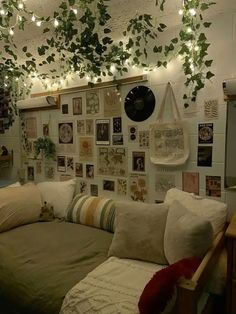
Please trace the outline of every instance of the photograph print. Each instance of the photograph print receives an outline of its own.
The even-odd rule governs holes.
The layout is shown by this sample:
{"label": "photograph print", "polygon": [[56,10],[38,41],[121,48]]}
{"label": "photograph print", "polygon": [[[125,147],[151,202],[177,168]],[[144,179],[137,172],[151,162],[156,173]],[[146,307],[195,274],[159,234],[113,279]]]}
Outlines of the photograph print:
{"label": "photograph print", "polygon": [[108,119],[97,119],[96,122],[96,144],[99,145],[109,145],[110,143],[110,120]]}
{"label": "photograph print", "polygon": [[72,102],[73,106],[73,115],[82,115],[82,97],[75,97],[77,98],[73,98]]}

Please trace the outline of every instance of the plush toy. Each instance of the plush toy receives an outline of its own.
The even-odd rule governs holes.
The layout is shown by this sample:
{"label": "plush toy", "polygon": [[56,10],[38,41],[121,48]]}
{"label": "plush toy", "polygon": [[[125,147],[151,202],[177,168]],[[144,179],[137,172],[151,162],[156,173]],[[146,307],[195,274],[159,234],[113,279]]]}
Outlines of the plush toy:
{"label": "plush toy", "polygon": [[45,221],[43,222],[52,221],[54,219],[54,215],[53,206],[46,202],[44,202],[44,206],[41,207],[41,212],[39,217],[39,221]]}

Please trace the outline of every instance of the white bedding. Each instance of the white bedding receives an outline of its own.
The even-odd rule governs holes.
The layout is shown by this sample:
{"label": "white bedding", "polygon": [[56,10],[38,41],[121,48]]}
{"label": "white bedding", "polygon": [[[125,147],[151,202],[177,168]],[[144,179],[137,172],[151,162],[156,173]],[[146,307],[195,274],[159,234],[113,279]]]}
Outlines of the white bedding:
{"label": "white bedding", "polygon": [[138,304],[139,298],[144,288],[148,282],[157,271],[163,269],[165,266],[133,260],[125,259],[120,259],[115,257],[111,257],[106,261],[91,272],[68,292],[63,303],[60,314],[89,314],[93,313],[100,314],[138,314]]}

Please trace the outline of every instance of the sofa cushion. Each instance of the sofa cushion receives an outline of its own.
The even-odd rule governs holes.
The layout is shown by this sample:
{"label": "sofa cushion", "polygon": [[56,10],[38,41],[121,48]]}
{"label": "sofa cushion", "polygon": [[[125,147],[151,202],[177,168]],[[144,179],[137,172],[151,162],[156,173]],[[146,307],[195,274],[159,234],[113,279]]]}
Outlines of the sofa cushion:
{"label": "sofa cushion", "polygon": [[25,186],[5,188],[0,189],[0,232],[2,232],[13,228],[22,225],[35,222],[39,220],[40,211],[42,205],[40,192],[34,184],[25,185]]}
{"label": "sofa cushion", "polygon": [[175,188],[171,188],[173,189],[168,190],[166,194],[164,202],[170,205],[173,201],[177,200],[178,201],[189,210],[197,215],[202,217],[211,222],[213,229],[215,235],[219,233],[223,229],[226,222],[227,212],[227,206],[226,204],[216,200],[201,197]]}
{"label": "sofa cushion", "polygon": [[53,207],[54,211],[54,216],[58,218],[65,218],[66,211],[71,201],[72,201],[76,182],[73,178],[72,180],[62,181],[39,182],[37,185],[41,193],[43,203],[44,202],[50,203]]}
{"label": "sofa cushion", "polygon": [[113,200],[108,198],[100,197],[99,197],[80,194],[76,195],[68,208],[66,219],[71,222],[78,223],[98,228],[111,232],[114,232],[115,207]]}
{"label": "sofa cushion", "polygon": [[193,257],[203,257],[207,250],[211,247],[213,239],[213,231],[211,223],[205,219],[196,215],[190,211],[185,208],[180,202],[174,201],[169,208],[166,225],[164,240],[164,249],[165,255],[169,263],[172,264],[184,258]]}
{"label": "sofa cushion", "polygon": [[107,256],[114,256],[122,258],[126,258],[142,260],[166,265],[167,261],[164,254],[164,246],[163,246],[165,226],[167,217],[168,207],[162,204],[154,204],[142,203],[131,201],[125,202],[116,202],[116,224],[114,236]]}

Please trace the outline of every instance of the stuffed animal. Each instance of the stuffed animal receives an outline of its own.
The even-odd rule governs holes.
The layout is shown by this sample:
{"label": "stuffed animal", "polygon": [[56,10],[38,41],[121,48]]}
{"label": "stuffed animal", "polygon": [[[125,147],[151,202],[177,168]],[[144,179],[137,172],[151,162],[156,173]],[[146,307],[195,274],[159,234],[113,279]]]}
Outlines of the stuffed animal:
{"label": "stuffed animal", "polygon": [[46,202],[44,202],[44,206],[41,207],[41,212],[39,217],[39,221],[45,221],[43,222],[52,221],[54,219],[54,215],[53,206]]}

